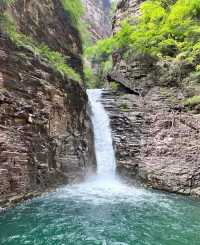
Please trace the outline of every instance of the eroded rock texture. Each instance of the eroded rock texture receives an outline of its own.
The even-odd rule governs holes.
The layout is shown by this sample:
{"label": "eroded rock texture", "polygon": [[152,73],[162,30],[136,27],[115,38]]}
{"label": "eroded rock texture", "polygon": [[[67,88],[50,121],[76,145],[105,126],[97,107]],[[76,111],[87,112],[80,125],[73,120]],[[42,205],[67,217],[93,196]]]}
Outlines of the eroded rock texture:
{"label": "eroded rock texture", "polygon": [[111,22],[109,14],[110,8],[110,0],[82,0],[83,3],[85,7],[85,13],[86,13],[84,18],[86,22],[87,24],[88,22],[89,31],[91,34],[92,40],[95,42],[100,39],[104,38],[110,35],[111,33]]}
{"label": "eroded rock texture", "polygon": [[[0,44],[0,165],[0,206],[6,206],[35,195],[57,185],[81,180],[91,171],[95,168],[95,158],[93,148],[93,141],[92,130],[87,113],[87,98],[82,81],[79,83],[63,76],[52,68],[46,60],[34,54],[34,51],[28,47],[18,47],[10,41],[8,36],[1,27]],[[53,50],[58,51],[69,57],[69,61],[71,66],[75,67],[78,73],[82,76],[82,62],[80,56],[82,52],[81,44],[78,32],[71,22],[67,14],[61,6],[59,1],[55,0],[49,1],[23,1],[19,0],[9,11],[9,15],[15,20],[18,30],[40,43],[42,42],[46,44]]]}
{"label": "eroded rock texture", "polygon": [[[104,93],[104,103],[110,114],[113,135],[117,161],[117,167],[120,174],[124,176],[128,176],[133,180],[138,180],[154,188],[189,195],[200,196],[200,150],[199,146],[200,138],[200,118],[199,109],[189,110],[183,106],[182,100],[186,97],[189,92],[185,82],[188,74],[192,68],[187,63],[183,62],[179,64],[165,63],[155,60],[147,56],[133,54],[127,61],[123,60],[122,56],[119,52],[115,58],[113,71],[110,75],[110,79],[115,81],[119,84],[120,92],[114,92],[108,91]],[[130,1],[126,0],[119,3],[116,17],[120,21],[122,16],[126,15],[127,7],[131,4],[135,6],[136,16],[138,16],[139,2],[134,0]]]}

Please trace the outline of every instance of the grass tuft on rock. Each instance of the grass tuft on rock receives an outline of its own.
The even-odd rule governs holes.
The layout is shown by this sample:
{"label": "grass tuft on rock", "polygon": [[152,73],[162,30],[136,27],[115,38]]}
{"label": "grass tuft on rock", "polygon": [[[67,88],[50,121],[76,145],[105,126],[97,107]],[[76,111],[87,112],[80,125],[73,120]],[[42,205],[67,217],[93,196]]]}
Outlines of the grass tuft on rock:
{"label": "grass tuft on rock", "polygon": [[17,30],[15,24],[11,21],[10,21],[8,17],[4,15],[4,17],[0,19],[3,23],[4,28],[10,38],[17,46],[26,47],[33,51],[36,55],[40,56],[48,61],[53,68],[64,76],[76,81],[81,81],[80,75],[74,71],[74,69],[69,66],[66,62],[67,62],[66,58],[60,53],[56,51],[52,51],[45,43],[40,44],[35,41],[30,37],[23,34],[18,31]]}
{"label": "grass tuft on rock", "polygon": [[79,26],[81,17],[84,13],[84,9],[82,4],[80,0],[60,0],[64,9],[70,16],[71,20],[75,26]]}
{"label": "grass tuft on rock", "polygon": [[200,104],[200,96],[194,96],[190,98],[189,98],[184,101],[184,105],[186,106],[193,107]]}

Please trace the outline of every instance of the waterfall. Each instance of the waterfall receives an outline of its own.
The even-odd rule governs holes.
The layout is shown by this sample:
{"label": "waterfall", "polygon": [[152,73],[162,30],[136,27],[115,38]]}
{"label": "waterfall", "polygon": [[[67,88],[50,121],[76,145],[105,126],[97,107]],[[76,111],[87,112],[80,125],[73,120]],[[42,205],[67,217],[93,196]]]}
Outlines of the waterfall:
{"label": "waterfall", "polygon": [[177,244],[186,245],[190,244],[195,245],[199,245],[200,237],[199,238],[200,208],[199,203],[176,196],[155,192],[141,188],[127,185],[115,174],[115,158],[112,143],[112,138],[108,115],[101,102],[102,90],[88,90],[88,94],[92,112],[91,118],[93,122],[95,141],[95,145],[98,169],[96,175],[91,177],[82,183],[68,185],[58,189],[57,191],[32,200],[33,201],[20,205],[16,209],[11,209],[4,215],[0,216],[0,245],[34,244],[46,244],[51,245],[55,244],[86,245],[137,245],[156,245]]}
{"label": "waterfall", "polygon": [[91,118],[93,126],[94,131],[95,151],[97,162],[97,172],[95,175],[91,176],[84,182],[79,184],[75,184],[64,187],[63,191],[60,191],[59,198],[64,198],[70,196],[74,196],[75,198],[82,199],[85,201],[100,202],[118,202],[119,198],[122,200],[127,201],[131,199],[138,200],[149,193],[136,187],[125,184],[119,177],[116,173],[116,166],[115,155],[113,145],[112,136],[109,117],[106,110],[105,110],[101,100],[103,91],[100,89],[88,89],[87,92],[91,109]]}
{"label": "waterfall", "polygon": [[112,137],[110,125],[110,121],[106,111],[104,108],[103,104],[101,102],[102,90],[98,89],[90,89],[92,90],[87,90],[88,95],[90,104],[92,111],[91,119],[93,124],[95,140],[95,147],[97,163],[97,177],[103,179],[111,179],[115,178],[115,167],[116,169],[115,156],[112,141]]}
{"label": "waterfall", "polygon": [[95,141],[95,145],[98,169],[96,175],[92,176],[82,183],[68,185],[58,189],[57,191],[32,200],[32,201],[18,206],[17,208],[9,210],[5,215],[0,216],[0,245],[34,244],[46,244],[51,245],[55,244],[86,245],[130,245],[134,244],[143,245],[177,244],[186,245],[199,245],[199,240],[200,206],[198,202],[194,202],[174,195],[168,195],[164,193],[154,192],[126,184],[115,174],[115,160],[109,118],[101,102],[102,90],[88,90],[88,94],[92,112],[91,118],[93,122]]}

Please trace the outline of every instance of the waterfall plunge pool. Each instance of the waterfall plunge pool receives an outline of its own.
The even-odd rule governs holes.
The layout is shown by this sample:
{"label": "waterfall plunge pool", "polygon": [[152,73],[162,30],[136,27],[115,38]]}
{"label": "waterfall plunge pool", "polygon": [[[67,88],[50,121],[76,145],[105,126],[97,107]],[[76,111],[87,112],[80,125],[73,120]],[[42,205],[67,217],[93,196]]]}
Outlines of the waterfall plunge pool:
{"label": "waterfall plunge pool", "polygon": [[5,214],[0,214],[0,245],[23,245],[27,244],[34,245],[200,245],[200,203],[184,197],[151,191],[126,185],[115,175],[115,159],[112,145],[111,132],[109,125],[109,119],[100,101],[101,97],[101,90],[89,90],[88,93],[93,113],[92,119],[94,127],[95,143],[98,169],[97,175],[88,179],[85,183],[74,185],[70,185],[59,189],[55,192],[20,205],[13,209],[9,209]]}

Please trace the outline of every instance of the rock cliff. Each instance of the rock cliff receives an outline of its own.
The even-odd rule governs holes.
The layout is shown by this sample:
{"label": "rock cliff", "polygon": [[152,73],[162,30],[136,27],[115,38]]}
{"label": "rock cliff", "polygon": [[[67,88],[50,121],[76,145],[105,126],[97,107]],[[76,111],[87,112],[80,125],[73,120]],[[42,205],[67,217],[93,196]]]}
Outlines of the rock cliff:
{"label": "rock cliff", "polygon": [[140,4],[146,0],[119,0],[117,6],[115,13],[115,15],[113,19],[113,24],[112,29],[113,33],[116,33],[119,29],[122,22],[124,20],[128,18],[133,17],[133,19],[136,19],[140,14]]}
{"label": "rock cliff", "polygon": [[106,37],[110,35],[111,33],[111,23],[109,14],[110,10],[110,1],[108,0],[98,0],[100,1],[94,0],[82,0],[83,3],[85,7],[85,15],[84,20],[85,18],[86,23],[88,23],[89,31],[91,34],[92,39],[94,42],[98,40]]}
{"label": "rock cliff", "polygon": [[[95,170],[95,158],[93,148],[93,139],[91,127],[87,112],[87,99],[82,78],[83,73],[81,56],[82,48],[78,30],[72,22],[69,14],[57,0],[45,0],[41,1],[33,0],[25,1],[17,0],[13,5],[4,10],[6,14],[15,25],[16,31],[12,25],[1,20],[0,39],[0,160],[0,207],[6,206],[31,197],[58,185],[83,179],[88,172]],[[75,69],[79,81],[58,71],[48,60],[48,56],[58,57],[58,52],[67,58],[69,66]],[[31,43],[38,45],[48,54],[43,58],[29,43],[23,41],[16,43],[18,37],[29,38]],[[6,24],[12,27],[10,32],[5,31]]]}
{"label": "rock cliff", "polygon": [[[114,66],[109,78],[112,81],[116,81],[118,85],[118,91],[108,91],[104,93],[104,103],[110,114],[115,148],[116,150],[117,166],[119,173],[124,176],[129,176],[132,180],[136,180],[157,189],[189,195],[200,196],[200,151],[199,147],[200,137],[200,118],[199,109],[191,110],[183,106],[182,101],[190,92],[186,84],[187,76],[192,68],[185,62],[178,64],[156,60],[146,55],[139,55],[133,54],[125,60],[123,58],[123,51],[114,53]],[[139,12],[139,8],[142,1],[134,0],[121,0],[118,5],[116,15],[114,19],[114,33],[118,30],[120,22],[128,15],[138,18]]]}

